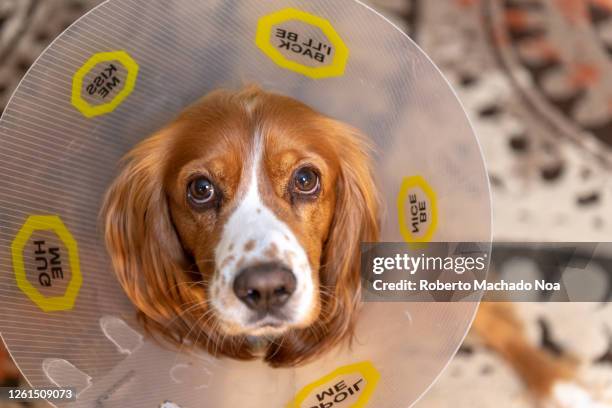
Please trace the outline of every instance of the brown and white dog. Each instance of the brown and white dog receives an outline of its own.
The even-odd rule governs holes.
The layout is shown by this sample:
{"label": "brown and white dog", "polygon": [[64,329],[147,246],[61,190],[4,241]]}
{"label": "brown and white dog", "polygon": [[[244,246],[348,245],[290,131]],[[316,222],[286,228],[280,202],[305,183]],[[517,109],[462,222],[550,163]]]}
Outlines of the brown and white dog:
{"label": "brown and white dog", "polygon": [[[181,345],[192,344],[214,355],[242,359],[262,358],[272,366],[291,366],[306,362],[351,338],[360,302],[359,243],[378,240],[378,212],[377,193],[370,166],[369,146],[358,131],[319,113],[293,99],[249,87],[237,92],[215,91],[185,110],[178,118],[156,134],[143,141],[127,155],[123,169],[108,192],[102,211],[106,242],[116,274],[148,330]],[[530,345],[510,304],[483,304],[473,327],[483,340],[511,363],[538,400],[549,400],[561,384],[565,384],[575,376],[571,364]]]}
{"label": "brown and white dog", "polygon": [[129,152],[123,169],[108,192],[102,212],[107,247],[118,278],[149,330],[178,343],[192,343],[215,355],[247,360],[260,356],[273,366],[294,365],[308,360],[351,337],[360,300],[359,244],[378,240],[377,195],[371,173],[367,142],[356,130],[312,110],[298,101],[250,87],[238,92],[215,91],[184,111],[176,120]]}

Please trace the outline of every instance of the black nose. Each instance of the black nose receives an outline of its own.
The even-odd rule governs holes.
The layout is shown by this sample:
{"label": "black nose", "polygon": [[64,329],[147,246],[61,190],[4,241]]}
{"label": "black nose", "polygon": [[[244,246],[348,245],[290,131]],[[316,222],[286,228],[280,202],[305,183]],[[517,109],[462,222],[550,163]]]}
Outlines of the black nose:
{"label": "black nose", "polygon": [[288,300],[294,292],[296,287],[296,279],[290,269],[277,263],[263,263],[247,267],[241,270],[234,281],[233,289],[237,297],[251,309],[260,312],[270,312],[283,306]]}

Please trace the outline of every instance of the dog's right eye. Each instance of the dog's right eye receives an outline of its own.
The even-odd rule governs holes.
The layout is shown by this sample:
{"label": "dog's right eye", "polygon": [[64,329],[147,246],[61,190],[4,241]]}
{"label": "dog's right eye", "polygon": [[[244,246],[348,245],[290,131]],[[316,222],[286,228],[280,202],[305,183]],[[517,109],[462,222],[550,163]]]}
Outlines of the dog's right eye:
{"label": "dog's right eye", "polygon": [[214,185],[207,177],[199,177],[192,180],[188,185],[187,194],[189,200],[191,204],[199,208],[207,207],[216,201],[216,194]]}

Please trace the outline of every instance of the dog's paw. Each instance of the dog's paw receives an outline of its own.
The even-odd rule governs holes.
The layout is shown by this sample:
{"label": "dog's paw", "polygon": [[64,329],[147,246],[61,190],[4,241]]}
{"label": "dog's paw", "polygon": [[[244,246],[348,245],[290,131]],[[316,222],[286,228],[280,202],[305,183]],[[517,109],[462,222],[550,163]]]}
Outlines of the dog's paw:
{"label": "dog's paw", "polygon": [[602,390],[588,388],[576,382],[560,382],[554,386],[550,398],[543,404],[544,408],[612,408],[612,402],[604,396]]}
{"label": "dog's paw", "polygon": [[160,406],[159,408],[181,408],[181,407],[174,403],[169,401],[164,401]]}

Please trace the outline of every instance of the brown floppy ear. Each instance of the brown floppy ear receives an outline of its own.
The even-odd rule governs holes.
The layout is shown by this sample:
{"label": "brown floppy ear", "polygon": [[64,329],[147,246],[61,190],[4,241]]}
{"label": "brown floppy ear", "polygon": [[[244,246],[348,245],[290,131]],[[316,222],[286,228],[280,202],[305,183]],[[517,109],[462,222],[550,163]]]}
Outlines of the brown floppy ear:
{"label": "brown floppy ear", "polygon": [[171,220],[167,199],[163,186],[163,169],[165,146],[169,130],[165,130],[139,144],[124,158],[124,167],[108,191],[100,214],[104,232],[105,243],[117,277],[126,293],[137,308],[147,327],[165,335],[172,333],[185,333],[184,327],[175,327],[187,324],[172,317],[180,313],[177,306],[197,302],[192,293],[184,289],[187,285],[180,284],[188,280],[187,269],[189,265]]}
{"label": "brown floppy ear", "polygon": [[337,122],[333,122],[327,129],[335,129],[334,139],[337,143],[339,170],[336,204],[330,232],[326,242],[321,262],[320,279],[321,301],[322,307],[319,318],[312,327],[288,333],[278,344],[271,344],[264,359],[273,366],[284,366],[304,363],[316,356],[321,355],[352,335],[357,317],[357,311],[361,302],[360,249],[360,242],[376,242],[379,237],[379,197],[372,173],[369,145],[358,131]]}
{"label": "brown floppy ear", "polygon": [[340,166],[340,170],[335,211],[329,236],[325,248],[320,279],[322,301],[324,306],[321,317],[331,336],[343,336],[352,333],[357,315],[356,313],[361,301],[361,258],[360,243],[365,242],[376,242],[379,238],[379,194],[373,177],[370,145],[360,133],[350,127],[342,126],[342,136],[338,138],[340,142],[338,147]]}

